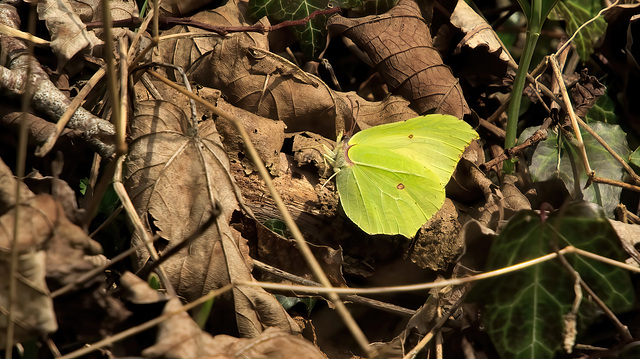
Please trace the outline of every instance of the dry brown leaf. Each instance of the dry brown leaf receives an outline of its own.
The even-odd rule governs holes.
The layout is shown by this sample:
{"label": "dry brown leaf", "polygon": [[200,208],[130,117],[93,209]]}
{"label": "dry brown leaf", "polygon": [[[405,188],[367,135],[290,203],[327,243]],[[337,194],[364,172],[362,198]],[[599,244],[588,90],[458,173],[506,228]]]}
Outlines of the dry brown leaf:
{"label": "dry brown leaf", "polygon": [[[221,38],[208,38],[194,41],[198,46],[197,50],[192,47],[186,46],[180,50],[188,58],[208,47],[212,49],[192,65],[184,60],[176,58],[178,51],[173,56],[174,61],[179,61],[182,66],[189,67],[189,78],[202,85],[221,90],[231,104],[264,117],[284,121],[289,132],[309,131],[333,138],[338,132],[353,128],[354,122],[364,128],[377,124],[405,120],[416,116],[415,111],[409,109],[407,100],[392,96],[378,102],[368,102],[353,92],[345,93],[333,91],[318,78],[305,72],[289,61],[268,51],[268,41],[265,35],[253,33],[234,33]],[[237,6],[233,8],[225,7],[197,15],[193,18],[212,25],[247,25],[242,13]]]}
{"label": "dry brown leaf", "polygon": [[[57,328],[56,316],[53,310],[53,304],[48,291],[45,280],[45,256],[43,251],[26,251],[18,255],[17,274],[21,277],[17,282],[17,295],[14,310],[14,319],[15,327],[14,342],[22,342],[43,334],[55,332]],[[0,248],[0,275],[2,279],[0,283],[0,332],[4,334],[7,329],[7,320],[9,284],[7,279],[11,277],[10,262],[10,254],[6,248]],[[0,335],[0,349],[4,349],[6,345],[6,335]]]}
{"label": "dry brown leaf", "polygon": [[[156,52],[154,52],[154,61],[169,63],[181,67],[186,71],[203,55],[208,52],[213,50],[220,42],[220,38],[216,36],[214,37],[189,37],[163,41],[159,45]],[[237,26],[250,25],[245,16],[248,6],[246,1],[230,0],[226,4],[215,9],[201,11],[190,17],[191,20],[217,26]],[[185,26],[176,26],[163,32],[162,36],[185,33],[195,34],[196,33],[210,33],[209,31],[195,27]],[[243,33],[243,37],[254,39],[254,43],[266,42],[266,35],[249,31],[248,33]],[[268,21],[264,19],[264,25],[268,25]],[[225,37],[231,38],[237,35],[229,35]],[[226,46],[233,41],[228,41]]]}
{"label": "dry brown leaf", "polygon": [[397,5],[385,14],[354,19],[337,15],[330,18],[327,26],[333,34],[342,34],[350,39],[369,56],[379,73],[394,92],[410,100],[414,109],[421,114],[433,112],[452,115],[461,118],[470,111],[458,82],[448,66],[444,65],[438,52],[433,46],[430,30],[422,17],[419,7],[413,0],[400,0]]}
{"label": "dry brown leaf", "polygon": [[503,48],[502,43],[498,36],[493,29],[484,18],[479,15],[463,0],[459,0],[451,16],[450,20],[452,24],[463,32],[465,36],[459,43],[456,48],[456,53],[460,52],[462,47],[466,46],[474,49],[482,46],[487,48],[489,52],[495,54],[503,62],[508,63],[510,59],[510,54]]}
{"label": "dry brown leaf", "polygon": [[[292,335],[275,328],[269,328],[255,338],[249,339],[242,339],[224,335],[218,335],[214,337],[203,331],[185,312],[174,315],[159,325],[156,344],[142,351],[142,357],[152,358],[190,359],[194,358],[207,359],[222,359],[245,358],[253,359],[282,358],[298,358],[321,359],[325,358],[315,346],[298,336]],[[164,308],[165,313],[177,311],[181,305],[177,299],[171,299]]]}
{"label": "dry brown leaf", "polygon": [[[271,231],[262,225],[257,225],[257,246],[257,255],[256,259],[289,273],[311,280],[315,280],[315,277],[306,264],[304,257],[301,254],[295,240],[282,237]],[[342,274],[342,249],[334,249],[327,246],[309,243],[309,247],[334,287],[347,287],[347,284]]]}
{"label": "dry brown leaf", "polygon": [[606,87],[598,81],[596,77],[588,74],[588,70],[584,69],[580,74],[580,78],[576,84],[571,90],[572,103],[574,104],[575,112],[577,116],[582,117],[586,116],[587,112],[593,107],[599,97],[605,94],[606,90]]}
{"label": "dry brown leaf", "polygon": [[94,33],[87,30],[86,27],[74,11],[70,3],[66,0],[45,0],[37,3],[38,19],[45,20],[45,24],[51,36],[51,46],[58,59],[58,70],[62,69],[68,61],[78,53],[82,51],[86,51],[90,53],[94,46],[102,44],[102,41],[96,37]]}
{"label": "dry brown leaf", "polygon": [[[0,286],[0,332],[5,332],[7,325],[7,319],[9,284],[8,280],[11,276],[11,249],[18,250],[17,285],[17,295],[14,308],[16,329],[15,340],[20,341],[55,331],[57,327],[56,318],[45,277],[56,285],[64,285],[75,281],[82,274],[95,267],[83,258],[85,254],[95,254],[101,251],[100,245],[93,241],[78,227],[73,224],[66,218],[62,206],[46,193],[36,196],[24,187],[21,192],[24,200],[19,206],[18,226],[19,230],[14,247],[14,223],[16,219],[16,206],[5,212],[0,219]],[[11,177],[8,168],[0,160],[0,186],[1,200],[5,208],[8,201],[16,198],[5,194],[15,191],[16,181]],[[0,349],[6,345],[6,336],[0,336]]]}
{"label": "dry brown leaf", "polygon": [[[206,121],[193,128],[182,110],[171,103],[160,101],[146,101],[139,104],[131,124],[131,143],[124,173],[125,185],[139,215],[149,231],[166,241],[166,248],[160,244],[161,252],[171,249],[189,237],[212,216],[216,216],[215,224],[208,228],[188,246],[162,264],[179,295],[192,300],[233,281],[251,281],[251,260],[248,256],[248,248],[243,238],[229,226],[231,215],[238,207],[239,194],[229,172],[229,163],[212,121]],[[256,336],[267,327],[275,326],[294,333],[299,329],[273,296],[260,289],[244,287],[233,289],[233,298],[227,302],[226,313],[234,312],[240,334],[244,336]],[[136,234],[132,243],[141,247],[136,254],[139,267],[144,266],[150,256]],[[225,301],[215,302],[221,305]]]}
{"label": "dry brown leaf", "polygon": [[[269,170],[272,175],[277,175],[280,168],[280,160],[279,156],[284,142],[285,136],[284,131],[286,127],[282,121],[276,121],[259,116],[229,104],[226,101],[219,99],[216,104],[219,109],[241,121],[266,168]],[[237,131],[234,125],[225,119],[221,119],[216,122],[216,127],[222,137],[222,141],[231,159],[240,161],[248,174],[254,171],[255,167],[245,151],[245,146],[240,135]]]}

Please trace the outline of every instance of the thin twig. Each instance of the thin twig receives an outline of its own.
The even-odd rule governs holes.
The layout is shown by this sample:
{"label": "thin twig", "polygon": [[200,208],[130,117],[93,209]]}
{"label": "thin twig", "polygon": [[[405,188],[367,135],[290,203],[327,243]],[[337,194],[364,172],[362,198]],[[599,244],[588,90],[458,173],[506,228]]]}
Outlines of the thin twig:
{"label": "thin twig", "polygon": [[618,4],[619,0],[616,0],[614,3],[609,6],[605,8],[600,10],[597,15],[592,18],[581,25],[574,33],[556,52],[556,54],[558,54],[562,52],[574,39],[581,30],[601,16],[606,11],[607,11]]}
{"label": "thin twig", "polygon": [[489,170],[495,166],[508,159],[513,157],[528,148],[546,139],[547,137],[547,130],[552,122],[552,118],[547,118],[538,130],[537,130],[528,138],[520,144],[504,151],[501,155],[495,157],[491,160],[480,165],[481,169],[485,171]]}
{"label": "thin twig", "polygon": [[347,327],[362,350],[370,356],[374,354],[369,346],[368,340],[337,294],[332,291],[331,283],[311,251],[301,232],[288,210],[274,186],[270,176],[265,167],[240,120],[230,115],[208,102],[190,92],[186,91],[183,87],[172,82],[153,70],[149,70],[148,73],[169,86],[173,88],[204,106],[214,114],[229,121],[233,124],[245,143],[246,149],[249,155],[270,192],[285,222],[290,230],[292,235],[295,239],[300,251],[310,267],[314,275],[324,287],[329,290],[329,297]]}
{"label": "thin twig", "polygon": [[[107,89],[108,97],[111,103],[112,122],[118,121],[121,117],[120,99],[118,93],[118,89],[115,59],[113,52],[115,45],[113,40],[111,18],[110,4],[109,0],[101,0],[102,9],[106,9],[102,13],[102,20],[104,24],[104,35],[105,49],[103,52],[106,67]],[[126,153],[126,149],[119,146],[120,144],[118,140],[116,140],[116,157]],[[124,134],[120,133],[121,129],[116,126],[116,138],[124,136]]]}
{"label": "thin twig", "polygon": [[636,192],[640,192],[640,186],[638,186],[619,181],[614,180],[600,177],[592,176],[590,179],[590,181],[619,187]]}
{"label": "thin twig", "polygon": [[[416,314],[416,310],[409,309],[392,304],[356,295],[346,295],[342,298],[348,301],[361,304],[391,313],[400,315],[410,317]],[[253,262],[255,268],[262,271],[282,278],[290,281],[294,283],[309,286],[323,287],[322,285],[316,282],[292,274],[254,259]]]}
{"label": "thin twig", "polygon": [[81,284],[98,275],[105,272],[104,271],[108,268],[114,264],[128,257],[134,253],[139,248],[135,247],[130,248],[121,252],[106,263],[102,265],[84,273],[72,282],[62,287],[51,293],[51,298],[55,298],[62,295],[66,294],[77,288]]}
{"label": "thin twig", "polygon": [[[135,208],[132,203],[121,180],[122,165],[124,158],[122,155],[118,160],[116,168],[113,177],[113,187],[121,202],[126,212],[141,240],[144,244],[152,260],[156,261],[160,258],[154,246],[152,240],[149,236],[145,227],[137,213]],[[173,296],[178,296],[170,281],[168,276],[162,267],[158,267],[156,272],[169,294]]]}
{"label": "thin twig", "polygon": [[0,23],[0,34],[11,36],[31,43],[34,45],[45,47],[49,47],[51,43],[50,41],[42,39],[27,32],[24,32],[14,28],[8,26]]}
{"label": "thin twig", "polygon": [[[557,250],[557,245],[551,242],[551,246],[555,248],[558,254],[558,258],[563,266],[575,280],[579,281],[582,288],[598,306],[615,326],[626,342],[634,340],[629,331],[628,327],[621,323],[617,317],[595,292],[587,285],[578,273],[571,265],[564,256],[564,255]],[[552,227],[551,227],[554,231],[556,230]]]}
{"label": "thin twig", "polygon": [[449,318],[462,304],[464,300],[465,296],[464,295],[456,301],[446,313],[442,316],[438,320],[430,330],[418,343],[414,348],[405,355],[404,355],[403,359],[411,359],[415,358],[420,351],[429,343],[434,336],[446,322]]}
{"label": "thin twig", "polygon": [[129,68],[132,69],[136,67],[145,57],[148,53],[150,51],[158,45],[158,38],[157,15],[156,17],[157,12],[156,9],[158,1],[154,1],[154,7],[147,15],[139,31],[140,34],[146,29],[150,21],[154,20],[153,34],[151,43],[141,51],[138,53],[134,50],[129,52],[131,56],[137,54],[134,59],[129,61]]}
{"label": "thin twig", "polygon": [[591,177],[593,171],[590,166],[578,122],[578,117],[575,113],[563,79],[562,73],[559,68],[555,55],[551,55],[548,59],[548,61],[551,66],[562,95],[565,107],[570,119],[577,143],[577,146],[587,175]]}
{"label": "thin twig", "polygon": [[72,100],[67,109],[57,122],[54,131],[41,146],[36,149],[35,154],[37,156],[43,157],[53,148],[58,138],[77,109],[79,108],[86,97],[95,86],[102,78],[106,72],[105,68],[99,68],[83,87],[76,97]]}
{"label": "thin twig", "polygon": [[[15,216],[13,226],[13,237],[11,243],[9,287],[8,290],[8,305],[7,322],[5,342],[5,359],[12,359],[14,334],[15,328],[17,291],[18,260],[19,256],[18,244],[20,225],[19,217],[21,213],[22,190],[23,184],[22,180],[25,174],[27,146],[28,142],[28,127],[26,117],[33,94],[33,83],[27,80],[32,76],[34,62],[29,60],[27,64],[25,89],[21,97],[21,118],[18,139],[18,144],[16,160],[16,176],[17,178],[15,192]],[[35,33],[36,16],[36,7],[34,3],[29,6],[28,27],[28,33]],[[33,43],[27,42],[27,50],[29,54],[33,54]]]}
{"label": "thin twig", "polygon": [[[369,288],[326,288],[274,283],[240,281],[234,282],[238,286],[244,286],[261,287],[266,289],[287,290],[314,294],[325,293],[332,291],[339,294],[375,294],[422,291],[434,288],[439,288],[451,285],[453,286],[499,276],[536,265],[556,258],[558,253],[551,253],[546,255],[523,262],[507,267],[471,276],[440,281],[410,285]],[[640,268],[586,251],[577,248],[572,246],[567,246],[558,252],[562,254],[571,253],[576,253],[602,262],[611,265],[637,273],[640,273]]]}
{"label": "thin twig", "polygon": [[[214,32],[220,35],[225,35],[236,32],[257,32],[262,33],[275,31],[287,27],[304,25],[309,21],[317,16],[334,14],[342,10],[338,7],[331,7],[333,8],[315,10],[315,11],[301,19],[286,21],[274,25],[268,26],[258,23],[247,26],[216,26],[189,18],[169,17],[160,17],[157,21],[162,23],[163,26],[172,25],[183,25],[202,29]],[[110,26],[126,26],[137,25],[141,22],[139,18],[131,18],[110,22]],[[91,22],[85,23],[86,28],[106,27],[104,21],[100,22]]]}

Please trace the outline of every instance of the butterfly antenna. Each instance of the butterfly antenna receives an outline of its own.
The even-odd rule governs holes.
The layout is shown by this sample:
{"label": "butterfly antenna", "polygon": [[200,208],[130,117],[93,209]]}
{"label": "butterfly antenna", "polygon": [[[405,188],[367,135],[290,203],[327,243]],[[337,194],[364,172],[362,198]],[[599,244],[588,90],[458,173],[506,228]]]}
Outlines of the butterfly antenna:
{"label": "butterfly antenna", "polygon": [[336,176],[339,171],[337,171],[327,179],[324,183],[321,188],[321,190],[324,189],[326,185],[332,178]]}
{"label": "butterfly antenna", "polygon": [[[352,110],[352,117],[351,115],[352,121],[351,126],[348,132],[351,137],[354,133],[356,125],[358,125],[359,126],[357,118],[358,118],[360,107],[359,101],[356,98],[355,102],[356,106],[355,107],[355,115],[354,115]],[[352,102],[352,109],[354,106],[353,107],[353,102],[350,98],[350,102]]]}

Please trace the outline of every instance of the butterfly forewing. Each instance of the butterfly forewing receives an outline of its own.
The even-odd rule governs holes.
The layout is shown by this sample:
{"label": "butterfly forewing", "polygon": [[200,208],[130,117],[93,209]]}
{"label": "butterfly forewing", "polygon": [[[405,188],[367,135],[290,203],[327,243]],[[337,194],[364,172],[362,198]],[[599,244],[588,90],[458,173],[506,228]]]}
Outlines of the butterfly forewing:
{"label": "butterfly forewing", "polygon": [[378,147],[359,144],[349,148],[347,154],[352,165],[346,164],[340,168],[336,179],[342,206],[349,218],[367,233],[374,234],[400,234],[411,238],[416,232],[444,203],[444,189],[438,177],[430,170],[414,160]]}
{"label": "butterfly forewing", "polygon": [[411,159],[423,165],[435,173],[444,185],[448,182],[464,149],[474,139],[478,137],[476,132],[465,122],[450,115],[427,115],[402,122],[387,124],[373,127],[358,133],[349,140],[349,145],[360,144],[366,144],[390,151]]}

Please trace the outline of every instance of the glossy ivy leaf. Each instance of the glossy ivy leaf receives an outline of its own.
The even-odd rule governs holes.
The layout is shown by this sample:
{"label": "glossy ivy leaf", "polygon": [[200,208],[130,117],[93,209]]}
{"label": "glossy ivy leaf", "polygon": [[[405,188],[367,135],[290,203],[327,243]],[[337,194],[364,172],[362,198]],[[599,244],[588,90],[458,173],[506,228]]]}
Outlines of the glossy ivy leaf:
{"label": "glossy ivy leaf", "polygon": [[[563,315],[569,312],[575,299],[573,276],[557,261],[552,260],[496,278],[478,282],[471,295],[485,303],[484,321],[487,331],[502,358],[550,358],[563,347]],[[514,216],[495,241],[490,251],[486,270],[493,270],[506,267],[554,252],[549,243],[555,243],[559,249],[570,245],[617,260],[624,260],[625,256],[620,247],[617,235],[600,208],[585,202],[577,202],[553,213],[544,221],[538,213],[531,211],[523,211]],[[629,274],[622,269],[570,253],[566,258],[581,277],[615,313],[629,309],[634,301],[634,293]],[[580,321],[586,324],[591,319],[579,311]],[[582,308],[587,307],[583,301]]]}
{"label": "glossy ivy leaf", "polygon": [[[267,16],[272,23],[302,19],[315,11],[328,8],[330,0],[250,0],[249,4],[252,14],[257,18]],[[303,25],[293,27],[294,33],[300,42],[303,53],[309,58],[315,59],[325,49],[327,36],[326,25],[326,16],[317,16]]]}
{"label": "glossy ivy leaf", "polygon": [[605,95],[599,97],[594,105],[588,112],[585,118],[586,123],[591,123],[597,121],[603,122],[611,124],[617,124],[619,123],[617,114],[615,112],[615,104],[611,98],[605,93]]}
{"label": "glossy ivy leaf", "polygon": [[275,233],[285,238],[290,238],[290,234],[286,225],[282,220],[276,219],[270,219],[264,222],[264,226]]}
{"label": "glossy ivy leaf", "polygon": [[629,162],[637,168],[640,168],[640,147],[639,147],[631,154],[629,158]]}
{"label": "glossy ivy leaf", "polygon": [[[578,171],[581,190],[586,185],[587,179],[577,147],[563,137],[559,141],[556,133],[549,131],[548,138],[544,141],[539,143],[534,152],[531,160],[530,171],[533,180],[541,182],[555,178],[560,178],[570,193],[574,193],[574,178],[569,155],[573,156]],[[596,171],[596,176],[616,180],[622,180],[624,175],[623,166],[618,162],[590,135],[582,129],[582,134],[587,154],[591,168]],[[582,190],[585,200],[602,206],[609,217],[611,216],[620,199],[621,188],[597,183],[592,183],[588,188]],[[611,125],[600,122],[591,123],[591,126],[617,154],[624,158],[629,157],[629,150],[627,146],[626,135],[618,125]],[[532,128],[524,131],[521,137],[522,141],[537,128]]]}
{"label": "glossy ivy leaf", "polygon": [[[559,2],[555,8],[555,11],[558,17],[566,22],[566,32],[571,37],[579,27],[586,22],[597,15],[602,8],[602,2],[598,0],[565,0]],[[595,43],[605,34],[607,24],[603,17],[600,17],[583,28],[576,36],[573,42],[582,61],[588,61],[594,50]]]}
{"label": "glossy ivy leaf", "polygon": [[[354,9],[361,15],[373,13],[377,14],[385,12],[395,4],[395,0],[281,0],[250,0],[249,3],[250,10],[254,18],[258,19],[264,16],[268,17],[271,23],[279,23],[285,21],[298,20],[304,18],[317,10],[321,10],[336,6],[342,9]],[[304,25],[293,27],[293,31],[300,42],[303,53],[310,59],[316,59],[319,54],[324,50],[327,44],[327,36],[328,32],[326,28],[327,16],[322,15],[314,17]]]}
{"label": "glossy ivy leaf", "polygon": [[282,295],[278,294],[274,294],[279,303],[283,306],[285,310],[289,310],[297,304],[299,303],[303,304],[306,310],[308,315],[310,315],[318,299],[311,297],[289,297]]}

